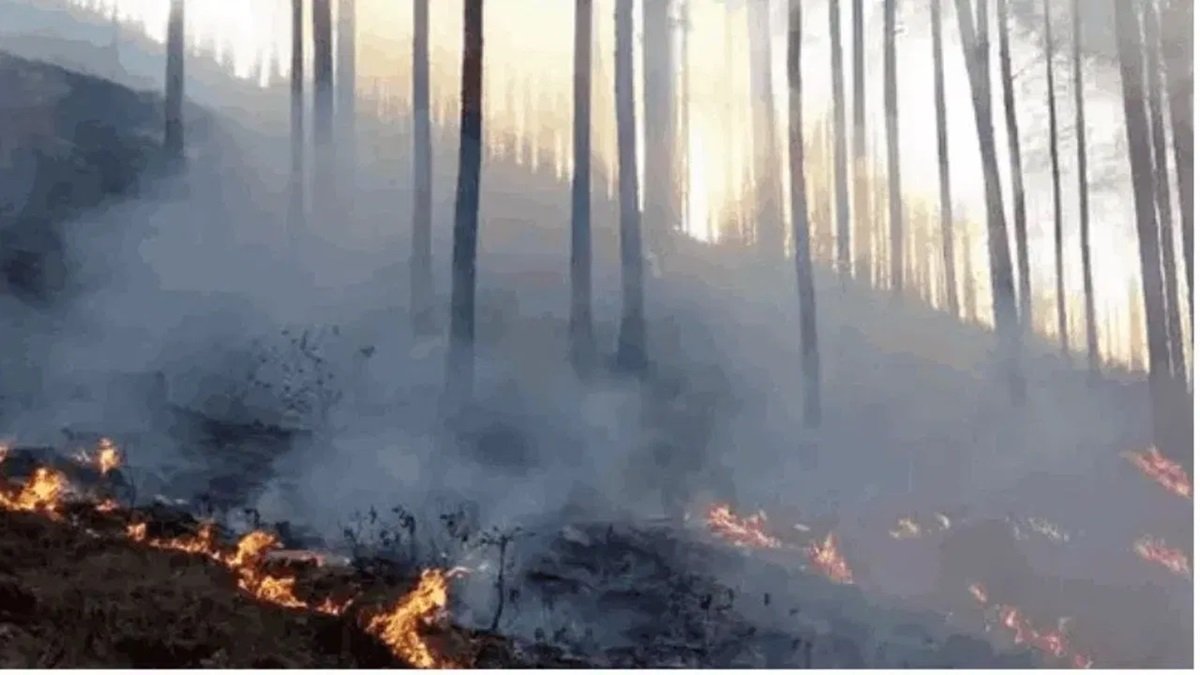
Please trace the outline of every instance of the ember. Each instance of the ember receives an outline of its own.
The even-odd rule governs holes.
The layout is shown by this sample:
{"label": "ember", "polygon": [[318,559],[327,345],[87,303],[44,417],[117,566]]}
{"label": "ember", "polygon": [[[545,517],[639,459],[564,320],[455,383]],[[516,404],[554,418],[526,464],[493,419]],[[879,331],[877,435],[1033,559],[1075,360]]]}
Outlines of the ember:
{"label": "ember", "polygon": [[1191,490],[1190,479],[1182,466],[1162,456],[1156,447],[1152,447],[1142,452],[1128,452],[1123,455],[1140,470],[1170,492],[1186,498],[1191,498]]}
{"label": "ember", "polygon": [[1190,563],[1186,554],[1179,550],[1170,547],[1162,540],[1146,536],[1134,543],[1134,550],[1145,560],[1161,565],[1176,574],[1190,579]]}
{"label": "ember", "polygon": [[398,657],[418,668],[456,668],[455,663],[431,649],[421,635],[421,628],[442,618],[448,598],[448,580],[451,575],[441,570],[428,569],[423,572],[418,586],[402,598],[391,608],[367,619],[366,630],[380,639]]}
{"label": "ember", "polygon": [[0,508],[12,511],[20,511],[39,512],[52,517],[56,515],[68,486],[67,478],[60,473],[44,467],[37,469],[24,485],[15,494],[0,488]]}
{"label": "ember", "polygon": [[810,562],[825,576],[836,583],[853,584],[853,575],[848,565],[838,549],[836,537],[831,531],[821,543],[811,542],[806,549]]}
{"label": "ember", "polygon": [[780,548],[782,544],[779,539],[765,533],[767,521],[766,515],[761,512],[743,519],[735,515],[728,504],[716,504],[709,508],[706,520],[710,531],[738,547],[767,548]]}
{"label": "ember", "polygon": [[121,465],[122,461],[120,452],[111,440],[104,438],[99,443],[93,456],[85,451],[79,453],[75,458],[81,463],[92,466],[104,476]]}
{"label": "ember", "polygon": [[[1092,660],[1083,654],[1073,651],[1069,646],[1065,635],[1062,629],[1042,631],[1037,630],[1018,608],[1010,605],[997,605],[995,609],[1003,626],[1012,632],[1012,641],[1014,645],[1028,645],[1045,654],[1065,661],[1075,668],[1091,668]],[[986,606],[988,602],[987,592],[981,584],[974,583],[969,586],[969,591],[979,604]]]}

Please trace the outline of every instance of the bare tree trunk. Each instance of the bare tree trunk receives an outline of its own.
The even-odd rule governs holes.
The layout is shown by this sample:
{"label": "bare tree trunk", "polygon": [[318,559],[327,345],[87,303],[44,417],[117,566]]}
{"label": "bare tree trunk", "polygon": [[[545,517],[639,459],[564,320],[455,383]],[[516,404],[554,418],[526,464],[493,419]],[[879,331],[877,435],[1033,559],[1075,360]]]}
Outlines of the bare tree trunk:
{"label": "bare tree trunk", "polygon": [[798,294],[805,426],[814,428],[820,424],[821,410],[819,394],[820,376],[815,293],[811,257],[803,141],[801,70],[801,0],[789,0],[787,63],[789,94],[789,162],[790,166],[792,229]]}
{"label": "bare tree trunk", "polygon": [[873,221],[868,192],[868,163],[865,112],[865,86],[864,0],[852,0],[853,97],[853,147],[852,151],[854,190],[854,246],[856,253],[854,268],[856,277],[871,280],[872,251],[871,246],[872,234],[871,229]]}
{"label": "bare tree trunk", "polygon": [[646,366],[642,242],[640,213],[638,209],[638,186],[636,136],[636,114],[634,102],[633,59],[633,0],[616,0],[615,97],[618,134],[618,155],[620,222],[620,250],[622,269],[622,292],[623,303],[616,358],[618,368],[635,373],[642,373]]}
{"label": "bare tree trunk", "polygon": [[750,64],[753,149],[754,155],[752,189],[755,206],[755,239],[759,252],[765,257],[775,259],[783,245],[781,184],[779,179],[780,165],[776,133],[777,122],[774,100],[769,2],[754,2],[747,5],[748,33],[750,37]]}
{"label": "bare tree trunk", "polygon": [[677,213],[673,174],[675,170],[673,151],[674,130],[671,91],[672,77],[668,6],[667,0],[643,3],[643,91],[645,122],[645,212],[647,243],[654,252],[661,255],[677,221]]}
{"label": "bare tree trunk", "polygon": [[168,157],[175,161],[183,158],[183,118],[182,107],[184,95],[184,0],[171,0],[168,27],[166,72],[165,117],[165,126],[164,147]]}
{"label": "bare tree trunk", "polygon": [[687,228],[691,223],[691,177],[689,169],[691,156],[690,149],[690,52],[689,45],[690,21],[688,0],[683,0],[680,4],[681,75],[680,94],[678,98],[680,127],[679,135],[682,160],[682,169],[676,177],[679,182],[682,213],[681,227]]}
{"label": "bare tree trunk", "polygon": [[936,118],[938,151],[940,208],[942,248],[942,263],[946,286],[945,297],[949,313],[955,317],[959,316],[959,309],[955,263],[952,202],[949,168],[947,117],[945,98],[945,72],[942,35],[941,0],[930,0],[934,72]]}
{"label": "bare tree trunk", "polygon": [[[342,182],[350,189],[356,184],[355,174],[357,169],[356,126],[356,29],[356,0],[339,0],[338,11],[337,45],[338,49],[337,61],[336,87],[338,92],[337,113],[341,138],[338,144],[339,152],[343,160],[341,175]],[[345,199],[343,208],[352,209],[355,199]]]}
{"label": "bare tree trunk", "polygon": [[1143,78],[1144,68],[1140,32],[1133,0],[1114,0],[1115,17],[1130,166],[1133,181],[1142,278],[1142,290],[1148,351],[1150,359],[1149,383],[1155,443],[1164,454],[1181,462],[1190,470],[1192,453],[1179,435],[1182,419],[1172,413],[1169,386],[1169,358],[1163,300],[1164,292],[1160,261],[1160,248],[1156,218],[1150,133],[1145,106],[1146,99]]}
{"label": "bare tree trunk", "polygon": [[[957,12],[962,44],[972,91],[972,98],[982,162],[988,215],[988,245],[992,293],[993,315],[1002,356],[1001,361],[1014,401],[1024,396],[1024,382],[1020,361],[1021,334],[1014,295],[1013,273],[1007,233],[992,117],[988,46],[987,32],[977,33],[971,22],[970,0],[956,0]],[[986,0],[979,0],[979,27],[986,31]]]}
{"label": "bare tree trunk", "polygon": [[433,286],[431,253],[432,181],[432,155],[430,109],[429,16],[429,0],[414,0],[413,5],[413,133],[414,201],[412,219],[412,249],[410,255],[410,308],[414,331],[419,334],[430,334],[434,331],[433,310]]}
{"label": "bare tree trunk", "polygon": [[1193,110],[1193,84],[1194,70],[1193,49],[1194,33],[1193,0],[1167,0],[1162,35],[1162,47],[1167,73],[1167,84],[1181,215],[1181,226],[1188,288],[1189,312],[1194,327],[1193,227],[1194,223]]}
{"label": "bare tree trunk", "polygon": [[[1061,352],[1065,358],[1069,353],[1069,336],[1067,326],[1067,311],[1064,278],[1063,222],[1061,178],[1058,138],[1058,123],[1055,88],[1053,55],[1054,51],[1050,14],[1049,0],[1043,0],[1044,26],[1044,43],[1046,68],[1047,96],[1054,213],[1055,270],[1057,310]],[[1026,272],[1022,272],[1023,293],[1028,289],[1024,281]],[[1030,325],[1030,321],[1025,321],[1026,327]]]}
{"label": "bare tree trunk", "polygon": [[895,38],[896,26],[896,0],[884,0],[885,109],[887,142],[890,238],[892,253],[891,264],[892,292],[899,297],[903,287],[902,275],[904,266],[903,245],[903,207],[899,156],[897,83]]}
{"label": "bare tree trunk", "polygon": [[464,402],[472,396],[474,375],[476,268],[482,141],[483,0],[465,0],[464,5],[459,171],[456,190],[449,342],[447,369],[447,392],[453,405]]}
{"label": "bare tree trunk", "polygon": [[829,24],[830,28],[832,81],[834,105],[835,149],[834,155],[835,173],[835,189],[837,208],[838,271],[844,283],[851,271],[849,212],[849,200],[847,184],[845,105],[842,46],[841,41],[840,12],[837,0],[829,0]]}
{"label": "bare tree trunk", "polygon": [[[1009,150],[1010,170],[1013,187],[1013,205],[1019,284],[1018,288],[1022,331],[1028,331],[1032,324],[1032,311],[1031,286],[1028,251],[1026,202],[1021,153],[1020,133],[1018,123],[1013,82],[1014,78],[1011,55],[1008,19],[1008,0],[997,0],[997,31],[999,39],[1002,90],[1005,107],[1005,117]],[[1061,322],[1064,327],[1066,322],[1064,305]]]}
{"label": "bare tree trunk", "polygon": [[1171,374],[1182,380],[1186,380],[1186,366],[1183,354],[1183,335],[1179,303],[1170,190],[1170,175],[1168,171],[1162,81],[1163,73],[1157,12],[1151,0],[1143,0],[1143,19],[1147,85],[1147,92],[1154,158],[1154,171],[1153,180],[1157,205],[1162,265],[1164,273],[1167,341],[1171,364]]}
{"label": "bare tree trunk", "polygon": [[303,0],[292,0],[291,91],[290,111],[291,119],[291,170],[289,184],[289,221],[292,232],[296,232],[303,226],[305,213],[304,208],[304,167],[305,161],[304,106],[303,7]]}
{"label": "bare tree trunk", "polygon": [[970,324],[978,321],[974,266],[974,261],[972,253],[971,236],[969,228],[963,228],[963,295],[965,316]]}
{"label": "bare tree trunk", "polygon": [[332,203],[336,196],[333,186],[334,174],[333,164],[335,151],[333,141],[333,95],[332,19],[330,0],[313,0],[312,12],[314,53],[314,187],[313,192],[314,208],[322,224],[326,225],[336,211]]}
{"label": "bare tree trunk", "polygon": [[573,121],[574,155],[574,171],[572,183],[571,270],[570,359],[579,374],[586,373],[593,364],[595,351],[591,305],[592,285],[592,261],[590,215],[591,149],[590,119],[591,97],[592,0],[575,0],[574,65],[574,117]]}
{"label": "bare tree trunk", "polygon": [[1099,372],[1095,303],[1090,250],[1090,216],[1088,164],[1081,50],[1081,0],[1072,0],[1073,69],[1076,137],[1079,184],[1078,188],[1080,208],[1080,239],[1084,295],[1085,330],[1088,356],[1089,373],[1094,378]]}

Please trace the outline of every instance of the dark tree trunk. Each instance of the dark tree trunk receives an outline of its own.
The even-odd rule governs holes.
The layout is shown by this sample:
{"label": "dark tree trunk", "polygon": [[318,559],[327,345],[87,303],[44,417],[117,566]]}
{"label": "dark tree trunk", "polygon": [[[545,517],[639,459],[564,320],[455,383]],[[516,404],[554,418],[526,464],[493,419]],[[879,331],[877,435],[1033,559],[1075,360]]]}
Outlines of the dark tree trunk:
{"label": "dark tree trunk", "polygon": [[1193,227],[1194,223],[1193,110],[1193,80],[1194,74],[1193,45],[1194,35],[1193,0],[1166,0],[1162,38],[1162,47],[1167,71],[1168,93],[1181,215],[1181,226],[1188,288],[1189,312],[1194,327]]}
{"label": "dark tree trunk", "polygon": [[433,284],[431,250],[432,184],[432,156],[430,112],[429,17],[429,0],[414,0],[413,7],[413,146],[414,196],[412,218],[412,246],[410,262],[410,307],[414,331],[419,334],[433,333]]}
{"label": "dark tree trunk", "polygon": [[592,76],[592,0],[575,0],[574,62],[574,116],[573,121],[574,151],[574,170],[572,184],[572,212],[570,261],[571,277],[570,360],[579,374],[586,373],[593,364],[595,352],[591,304],[592,286],[592,260],[590,214],[591,146],[590,121]]}
{"label": "dark tree trunk", "polygon": [[900,172],[895,34],[896,30],[896,0],[884,0],[885,117],[886,121],[889,198],[889,228],[892,253],[891,262],[891,281],[893,294],[899,295],[903,288],[904,251],[903,242],[903,207]]}
{"label": "dark tree trunk", "polygon": [[750,61],[752,128],[754,160],[752,186],[755,208],[755,238],[758,249],[764,256],[774,258],[783,246],[781,185],[779,179],[780,165],[777,146],[776,128],[777,124],[774,102],[770,34],[769,2],[753,2],[747,8]]}
{"label": "dark tree trunk", "polygon": [[801,82],[801,0],[789,0],[788,40],[787,45],[787,68],[789,92],[789,160],[790,170],[792,230],[798,293],[804,413],[804,425],[811,428],[819,425],[821,416],[820,395],[820,374],[815,293],[813,280],[804,159]]}
{"label": "dark tree trunk", "polygon": [[940,221],[942,248],[942,263],[946,287],[945,298],[949,313],[955,317],[959,316],[959,308],[955,264],[952,201],[949,167],[947,117],[945,99],[945,76],[942,34],[941,0],[930,0],[934,72],[936,119],[939,171]]}
{"label": "dark tree trunk", "polygon": [[1080,240],[1084,295],[1085,330],[1088,355],[1089,374],[1094,377],[1098,374],[1100,365],[1098,352],[1095,305],[1090,248],[1090,211],[1087,146],[1082,73],[1081,40],[1081,0],[1072,0],[1073,66],[1076,142],[1079,183],[1078,187],[1080,210]]}
{"label": "dark tree trunk", "polygon": [[1163,106],[1162,65],[1158,16],[1152,1],[1143,0],[1143,19],[1148,101],[1154,160],[1154,182],[1165,289],[1166,328],[1172,375],[1182,380],[1187,378],[1183,353],[1183,339],[1177,279],[1170,188],[1170,177],[1167,161],[1167,149]]}
{"label": "dark tree trunk", "polygon": [[[997,31],[999,39],[1002,90],[1005,107],[1005,118],[1009,150],[1010,170],[1013,187],[1013,207],[1019,284],[1018,288],[1022,329],[1028,331],[1032,324],[1032,302],[1027,235],[1027,218],[1025,192],[1021,154],[1020,136],[1013,83],[1014,78],[1011,55],[1008,19],[1008,0],[997,0]],[[1065,327],[1065,307],[1061,319]]]}
{"label": "dark tree trunk", "polygon": [[316,211],[322,224],[326,226],[335,212],[332,201],[335,197],[333,186],[334,173],[333,114],[334,105],[332,39],[332,21],[330,0],[313,0],[312,12],[314,55],[314,188],[312,192]]}
{"label": "dark tree trunk", "polygon": [[844,283],[851,270],[849,215],[849,202],[847,182],[846,134],[843,59],[841,40],[840,12],[837,0],[829,0],[829,23],[831,46],[831,61],[834,110],[834,145],[835,191],[837,207],[837,269]]}
{"label": "dark tree trunk", "polygon": [[1114,0],[1115,17],[1130,166],[1134,191],[1142,280],[1142,295],[1145,317],[1145,331],[1150,364],[1149,381],[1155,443],[1164,454],[1191,468],[1190,435],[1185,442],[1181,437],[1182,419],[1172,413],[1169,391],[1169,357],[1165,324],[1163,280],[1160,265],[1160,246],[1156,219],[1150,132],[1145,106],[1146,90],[1143,81],[1144,67],[1140,32],[1134,4],[1131,0]]}
{"label": "dark tree trunk", "polygon": [[[339,153],[343,160],[342,177],[343,183],[350,187],[355,184],[356,160],[356,31],[356,0],[339,0],[338,11],[338,44],[336,85],[338,93],[337,114],[341,139],[338,143]],[[352,208],[355,200],[347,198],[344,202],[346,208]]]}
{"label": "dark tree trunk", "polygon": [[988,45],[986,29],[986,0],[979,0],[978,26],[983,29],[978,35],[971,22],[972,14],[969,0],[956,0],[957,13],[962,45],[972,92],[973,106],[982,161],[988,217],[988,246],[992,295],[993,317],[1002,354],[1001,366],[1008,381],[1011,394],[1016,401],[1024,396],[1024,379],[1021,372],[1020,355],[1021,336],[1014,292],[1012,263],[1009,248],[992,116]]}
{"label": "dark tree trunk", "polygon": [[305,161],[304,106],[303,10],[304,0],[292,0],[291,91],[290,112],[291,118],[291,170],[289,184],[289,220],[293,233],[302,227],[304,220],[304,167]]}
{"label": "dark tree trunk", "polygon": [[857,277],[871,279],[872,252],[871,248],[872,228],[872,217],[868,191],[868,161],[866,142],[864,15],[864,0],[852,0],[853,98],[853,147],[852,151],[854,180],[854,246],[856,253],[854,268]]}
{"label": "dark tree trunk", "polygon": [[165,127],[164,146],[167,156],[174,160],[180,160],[183,155],[183,118],[182,107],[184,95],[184,0],[171,0],[168,27],[166,72],[165,79],[166,86],[165,103]]}
{"label": "dark tree trunk", "polygon": [[[1058,139],[1058,126],[1053,59],[1054,47],[1051,24],[1049,0],[1043,0],[1044,26],[1044,43],[1046,67],[1047,99],[1049,118],[1049,135],[1053,193],[1055,260],[1056,294],[1060,348],[1063,355],[1067,356],[1069,352],[1069,338],[1064,276],[1063,219],[1060,161]],[[1024,274],[1021,292],[1025,292]],[[1026,312],[1030,311],[1030,307],[1026,304]],[[1026,321],[1027,329],[1030,322]]]}
{"label": "dark tree trunk", "polygon": [[675,169],[673,150],[674,129],[671,96],[672,75],[669,30],[668,1],[643,2],[643,92],[645,115],[645,212],[647,242],[652,250],[661,255],[677,220],[677,213],[673,174]]}
{"label": "dark tree trunk", "polygon": [[474,375],[476,267],[482,140],[483,0],[465,0],[464,7],[459,164],[455,204],[455,219],[453,241],[449,347],[447,355],[447,392],[452,403],[466,402],[472,395]]}
{"label": "dark tree trunk", "polygon": [[622,271],[622,316],[619,330],[616,364],[622,370],[639,373],[644,371],[646,364],[643,275],[643,261],[640,213],[638,207],[638,187],[636,133],[637,127],[634,100],[633,49],[633,0],[617,0],[615,16],[615,99],[618,136],[618,161],[620,217],[620,251]]}

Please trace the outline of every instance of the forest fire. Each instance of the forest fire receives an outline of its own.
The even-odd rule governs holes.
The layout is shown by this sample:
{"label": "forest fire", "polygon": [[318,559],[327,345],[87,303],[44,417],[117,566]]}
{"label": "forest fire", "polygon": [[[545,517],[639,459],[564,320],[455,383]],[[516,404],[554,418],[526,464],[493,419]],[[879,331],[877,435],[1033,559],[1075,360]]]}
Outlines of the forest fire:
{"label": "forest fire", "polygon": [[763,511],[742,519],[732,512],[732,508],[727,504],[716,504],[709,508],[706,520],[709,530],[716,535],[736,546],[755,548],[779,548],[783,545],[780,540],[766,533],[767,518]]}
{"label": "forest fire", "polygon": [[1163,540],[1146,536],[1135,542],[1134,549],[1143,559],[1162,566],[1175,574],[1190,579],[1191,575],[1189,559],[1187,555],[1181,551],[1168,546]]}
{"label": "forest fire", "polygon": [[451,573],[435,569],[428,569],[423,572],[418,586],[398,601],[389,609],[369,618],[366,624],[366,631],[375,636],[388,646],[396,656],[418,668],[456,668],[456,663],[434,652],[421,636],[421,628],[440,619],[448,600],[448,583]]}
{"label": "forest fire", "polygon": [[[1041,631],[1035,628],[1032,623],[1017,607],[1000,604],[993,608],[1003,627],[1011,631],[1011,640],[1014,645],[1027,645],[1046,655],[1063,660],[1072,667],[1084,669],[1091,667],[1093,662],[1089,657],[1071,649],[1064,633],[1060,630]],[[978,603],[986,608],[988,601],[987,591],[981,584],[973,583],[967,588]]]}
{"label": "forest fire", "polygon": [[836,536],[831,531],[820,544],[813,540],[805,549],[811,563],[825,576],[836,583],[853,584],[853,574],[838,548]]}
{"label": "forest fire", "polygon": [[1192,490],[1189,477],[1182,466],[1163,456],[1156,447],[1152,447],[1142,452],[1128,452],[1123,455],[1137,468],[1170,492],[1186,498],[1191,498]]}
{"label": "forest fire", "polygon": [[103,438],[99,441],[95,454],[90,455],[83,451],[78,457],[81,462],[93,466],[104,476],[121,465],[122,461],[121,453],[111,439]]}
{"label": "forest fire", "polygon": [[37,469],[20,489],[13,491],[0,489],[0,508],[12,511],[23,511],[40,513],[50,517],[56,517],[69,484],[65,476],[54,470],[42,467]]}

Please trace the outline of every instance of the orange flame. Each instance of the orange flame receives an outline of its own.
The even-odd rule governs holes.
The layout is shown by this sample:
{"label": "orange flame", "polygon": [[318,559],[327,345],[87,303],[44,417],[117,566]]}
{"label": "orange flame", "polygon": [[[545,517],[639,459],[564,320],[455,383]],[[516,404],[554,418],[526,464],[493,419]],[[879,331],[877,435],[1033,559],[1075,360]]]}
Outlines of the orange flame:
{"label": "orange flame", "polygon": [[836,583],[847,584],[853,584],[853,575],[847,563],[838,548],[836,536],[831,531],[821,543],[810,542],[806,549],[809,559],[816,568],[825,576]]}
{"label": "orange flame", "polygon": [[1185,553],[1177,549],[1167,546],[1163,540],[1146,536],[1134,543],[1134,550],[1145,560],[1164,566],[1173,573],[1187,578],[1191,576],[1189,559]]}
{"label": "orange flame", "polygon": [[[1066,660],[1073,668],[1089,669],[1093,662],[1089,657],[1071,649],[1064,633],[1060,630],[1038,631],[1017,607],[1009,605],[996,605],[996,610],[1004,627],[1012,631],[1012,642],[1016,645],[1028,645],[1043,653],[1056,658]],[[978,603],[986,606],[988,602],[987,592],[981,584],[974,583],[969,586],[969,590]]]}
{"label": "orange flame", "polygon": [[12,494],[0,489],[0,508],[13,511],[39,512],[52,517],[56,516],[64,495],[69,485],[65,476],[57,471],[42,467],[37,469],[22,488]]}
{"label": "orange flame", "polygon": [[113,442],[107,438],[102,438],[99,442],[94,455],[82,451],[75,457],[79,462],[93,466],[103,475],[107,475],[111,471],[119,467],[122,463],[121,453]]}
{"label": "orange flame", "polygon": [[1189,477],[1182,466],[1164,457],[1155,446],[1141,452],[1130,452],[1124,453],[1124,457],[1145,474],[1170,492],[1186,498],[1191,498],[1192,491]]}
{"label": "orange flame", "polygon": [[448,599],[448,584],[449,574],[441,570],[428,569],[423,572],[418,586],[388,609],[369,618],[366,627],[367,632],[377,637],[392,650],[395,655],[413,666],[420,668],[457,668],[453,661],[436,653],[425,641],[419,631],[422,627],[442,618]]}
{"label": "orange flame", "polygon": [[109,513],[118,509],[119,505],[116,501],[110,498],[107,498],[95,505],[95,510],[99,513]]}
{"label": "orange flame", "polygon": [[743,519],[735,515],[728,504],[716,504],[709,508],[706,520],[709,530],[720,537],[739,547],[764,548],[781,548],[781,541],[765,532],[767,521],[766,515],[762,511]]}

